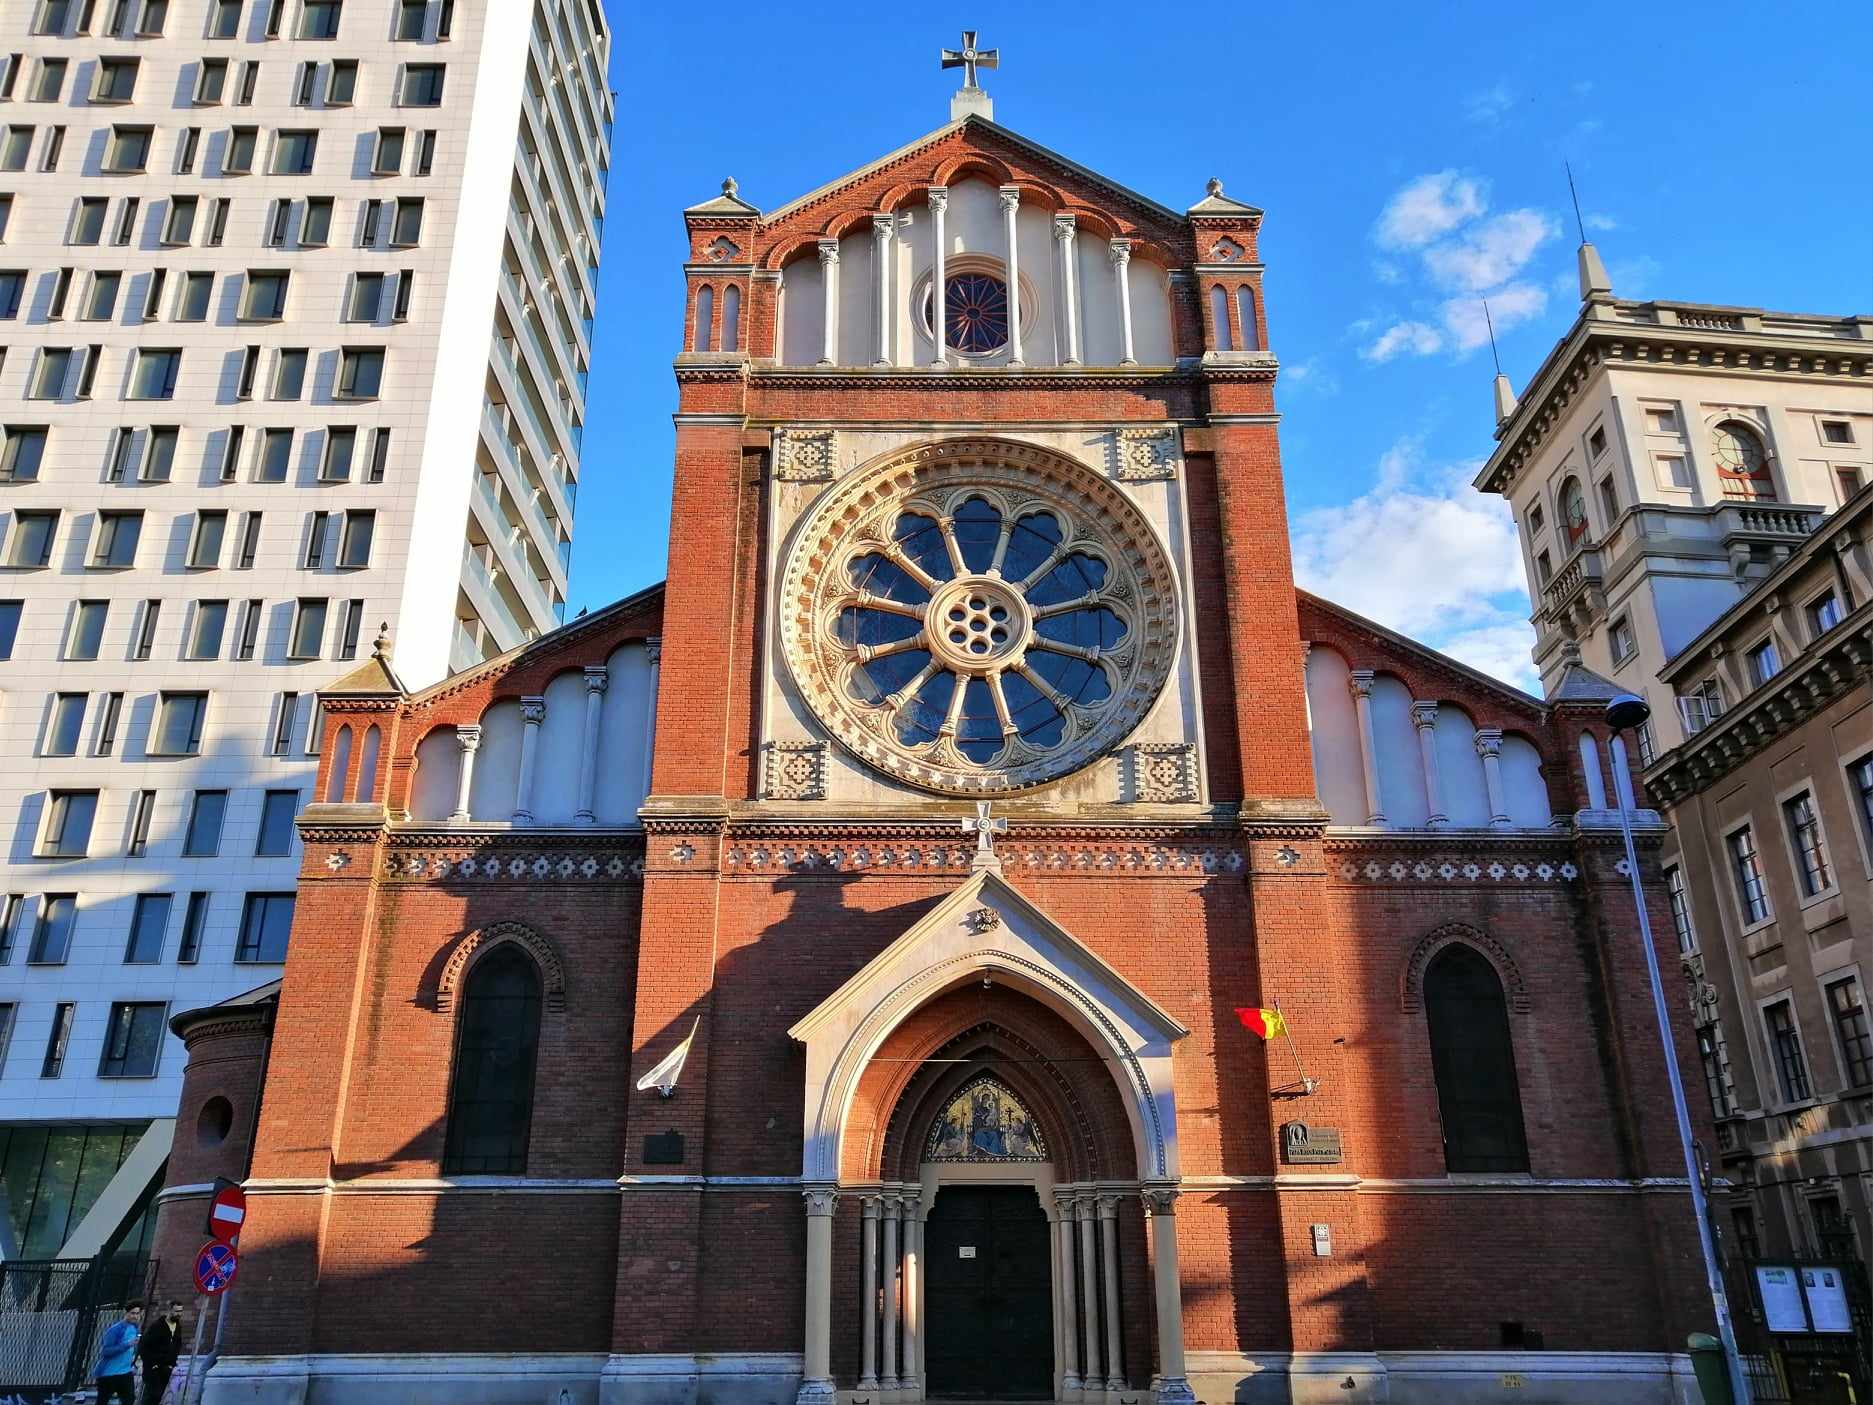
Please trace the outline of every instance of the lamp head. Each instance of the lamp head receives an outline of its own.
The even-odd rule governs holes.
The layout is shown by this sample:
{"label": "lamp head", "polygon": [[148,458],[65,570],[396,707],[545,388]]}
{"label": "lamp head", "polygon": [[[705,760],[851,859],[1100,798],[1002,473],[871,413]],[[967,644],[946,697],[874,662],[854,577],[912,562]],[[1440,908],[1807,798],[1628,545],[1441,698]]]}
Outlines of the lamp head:
{"label": "lamp head", "polygon": [[1648,704],[1639,696],[1629,693],[1621,693],[1608,702],[1605,709],[1606,722],[1617,732],[1641,727],[1649,718],[1652,712]]}

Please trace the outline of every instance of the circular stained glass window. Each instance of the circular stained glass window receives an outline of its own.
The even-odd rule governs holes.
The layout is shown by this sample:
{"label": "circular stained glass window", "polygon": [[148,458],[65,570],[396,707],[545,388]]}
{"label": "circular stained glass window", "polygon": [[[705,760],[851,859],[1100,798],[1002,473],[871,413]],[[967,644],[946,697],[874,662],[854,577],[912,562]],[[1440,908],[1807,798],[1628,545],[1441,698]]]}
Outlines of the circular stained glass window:
{"label": "circular stained glass window", "polygon": [[791,602],[783,626],[788,658],[811,705],[835,736],[864,761],[925,788],[960,793],[1016,789],[1049,781],[1092,762],[1140,722],[1166,680],[1175,645],[1176,617],[1169,565],[1148,524],[1111,484],[1056,453],[999,441],[951,441],[895,457],[847,480],[815,511],[799,538],[783,599]]}
{"label": "circular stained glass window", "polygon": [[[1009,336],[1008,287],[1000,277],[982,271],[965,271],[950,275],[946,282],[945,313],[945,335],[949,347],[966,355],[987,355],[1007,347]],[[926,287],[923,303],[923,315],[926,329],[934,329],[930,293]]]}

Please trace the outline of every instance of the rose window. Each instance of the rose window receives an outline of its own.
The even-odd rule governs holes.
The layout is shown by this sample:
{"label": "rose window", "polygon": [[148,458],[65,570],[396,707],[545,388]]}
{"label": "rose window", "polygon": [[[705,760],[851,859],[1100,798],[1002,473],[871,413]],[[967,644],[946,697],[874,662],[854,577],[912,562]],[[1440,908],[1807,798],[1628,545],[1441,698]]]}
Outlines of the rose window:
{"label": "rose window", "polygon": [[1146,521],[1112,484],[1060,456],[1021,445],[968,441],[930,446],[857,475],[835,490],[806,523],[789,574],[784,631],[795,672],[816,712],[838,738],[865,761],[927,788],[958,792],[1021,788],[1054,779],[1089,763],[1140,722],[1167,675],[1177,630],[1168,563]]}
{"label": "rose window", "polygon": [[[1007,345],[1009,332],[1008,289],[1001,279],[985,272],[968,271],[955,274],[946,279],[945,310],[945,336],[950,347],[967,355],[985,355],[1001,350]],[[927,290],[923,312],[926,329],[933,326],[929,295]]]}

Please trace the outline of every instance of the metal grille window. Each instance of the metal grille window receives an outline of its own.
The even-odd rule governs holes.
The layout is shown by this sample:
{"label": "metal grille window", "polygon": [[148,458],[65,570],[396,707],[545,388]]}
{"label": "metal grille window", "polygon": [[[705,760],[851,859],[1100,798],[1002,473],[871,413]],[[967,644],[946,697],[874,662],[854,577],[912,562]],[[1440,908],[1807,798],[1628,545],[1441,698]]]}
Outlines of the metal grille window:
{"label": "metal grille window", "polygon": [[41,897],[39,912],[27,958],[29,965],[61,965],[66,961],[76,914],[76,894],[46,894]]}
{"label": "metal grille window", "polygon": [[165,1030],[166,1005],[156,1002],[116,1002],[112,1006],[97,1076],[107,1078],[153,1077],[156,1072]]}
{"label": "metal grille window", "polygon": [[1847,1085],[1857,1088],[1873,1084],[1873,1036],[1869,1032],[1867,1015],[1857,977],[1849,976],[1830,983],[1826,988],[1827,1001],[1840,1044]]}
{"label": "metal grille window", "polygon": [[1456,942],[1435,958],[1424,980],[1424,996],[1447,1167],[1450,1172],[1508,1172],[1528,1170],[1526,1139],[1506,1003],[1499,978],[1485,957],[1469,946]]}
{"label": "metal grille window", "polygon": [[293,893],[251,893],[246,895],[235,959],[240,962],[279,964],[285,961],[293,915],[294,897]]}
{"label": "metal grille window", "polygon": [[172,905],[172,895],[167,893],[141,894],[136,899],[124,960],[125,964],[155,964],[160,962],[167,924]]}
{"label": "metal grille window", "polygon": [[526,1169],[541,1013],[541,981],[529,956],[510,943],[494,947],[470,972],[462,998],[442,1172],[446,1175],[483,1174],[523,1174]]}
{"label": "metal grille window", "polygon": [[1796,871],[1805,896],[1813,897],[1833,887],[1833,879],[1825,842],[1810,792],[1803,792],[1782,803],[1784,814],[1797,862]]}
{"label": "metal grille window", "polygon": [[1784,999],[1764,1007],[1764,1017],[1783,1100],[1789,1103],[1805,1101],[1811,1096],[1809,1076],[1790,1001]]}
{"label": "metal grille window", "polygon": [[1744,826],[1728,836],[1727,841],[1740,910],[1746,925],[1769,918],[1770,910],[1752,827]]}

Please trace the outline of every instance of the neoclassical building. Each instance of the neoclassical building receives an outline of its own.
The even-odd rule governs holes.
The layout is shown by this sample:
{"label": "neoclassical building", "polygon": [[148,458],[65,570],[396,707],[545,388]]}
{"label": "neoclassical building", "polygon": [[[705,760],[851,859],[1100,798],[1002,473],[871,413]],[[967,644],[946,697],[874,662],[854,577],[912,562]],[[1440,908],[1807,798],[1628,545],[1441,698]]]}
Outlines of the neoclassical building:
{"label": "neoclassical building", "polygon": [[[191,1055],[158,1240],[165,1268],[189,1263],[214,1175],[244,1179],[251,1200],[236,1298],[208,1402],[511,1401],[875,1405],[931,1399],[1370,1401],[1687,1399],[1684,1335],[1704,1324],[1693,1228],[1609,799],[1601,684],[1584,672],[1538,702],[1293,587],[1255,207],[1211,188],[1178,212],[995,124],[972,82],[946,126],[768,212],[734,188],[690,210],[669,581],[420,692],[403,688],[387,648],[324,695],[327,731],[283,983],[177,1021]],[[1292,1034],[1264,1045],[1235,1011],[1280,1007]],[[1642,815],[1649,880],[1659,827]]]}

